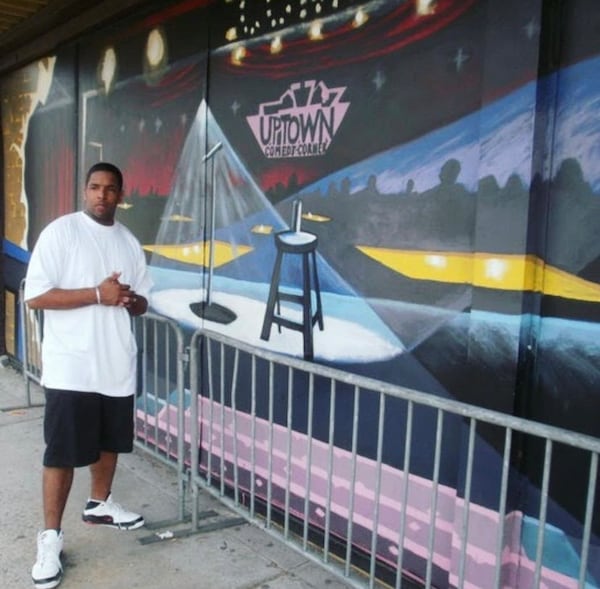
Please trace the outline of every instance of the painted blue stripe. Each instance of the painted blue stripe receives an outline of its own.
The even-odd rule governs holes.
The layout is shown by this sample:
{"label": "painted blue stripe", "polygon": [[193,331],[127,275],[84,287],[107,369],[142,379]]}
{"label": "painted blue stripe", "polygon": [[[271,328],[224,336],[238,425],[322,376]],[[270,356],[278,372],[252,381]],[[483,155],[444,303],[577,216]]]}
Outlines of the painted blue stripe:
{"label": "painted blue stripe", "polygon": [[3,239],[3,253],[8,256],[11,257],[24,264],[28,264],[31,256],[31,253],[23,249],[15,244],[11,242],[6,239]]}

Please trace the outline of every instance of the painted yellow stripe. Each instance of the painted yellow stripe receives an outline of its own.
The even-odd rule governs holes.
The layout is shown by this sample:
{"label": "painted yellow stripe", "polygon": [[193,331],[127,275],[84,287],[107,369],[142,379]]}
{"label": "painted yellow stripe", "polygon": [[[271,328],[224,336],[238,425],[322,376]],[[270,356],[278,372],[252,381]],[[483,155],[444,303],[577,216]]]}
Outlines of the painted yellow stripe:
{"label": "painted yellow stripe", "polygon": [[469,284],[490,289],[535,291],[554,296],[584,301],[600,302],[600,285],[580,278],[547,264],[535,256],[521,255],[400,250],[365,246],[356,246],[361,252],[385,266],[410,278],[460,284]]}
{"label": "painted yellow stripe", "polygon": [[[208,267],[209,263],[210,249],[209,251],[210,242],[205,241],[187,244],[177,245],[148,245],[144,246],[145,250],[176,261]],[[252,247],[240,245],[234,246],[226,242],[214,241],[214,267],[218,267],[228,263],[252,251]]]}

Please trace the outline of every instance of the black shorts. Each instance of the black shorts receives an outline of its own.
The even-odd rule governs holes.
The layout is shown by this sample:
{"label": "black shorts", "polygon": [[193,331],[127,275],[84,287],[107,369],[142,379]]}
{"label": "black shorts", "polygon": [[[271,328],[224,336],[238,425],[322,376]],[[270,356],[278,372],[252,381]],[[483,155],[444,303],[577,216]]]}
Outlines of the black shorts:
{"label": "black shorts", "polygon": [[89,465],[98,461],[101,451],[106,451],[120,453],[131,452],[133,448],[134,422],[133,423],[134,396],[120,397],[110,397],[96,393],[50,389],[46,389],[46,403],[44,419],[44,436],[46,448],[43,460],[44,467],[77,467]]}

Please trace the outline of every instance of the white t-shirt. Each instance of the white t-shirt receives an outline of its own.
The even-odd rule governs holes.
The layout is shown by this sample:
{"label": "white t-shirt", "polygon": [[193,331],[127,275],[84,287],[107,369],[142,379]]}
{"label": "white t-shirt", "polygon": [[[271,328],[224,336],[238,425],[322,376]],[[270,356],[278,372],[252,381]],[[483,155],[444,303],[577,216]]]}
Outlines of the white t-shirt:
{"label": "white t-shirt", "polygon": [[[49,388],[95,392],[116,397],[132,395],[136,389],[136,363],[137,347],[131,329],[131,320],[126,308],[93,304],[71,310],[44,310],[44,319],[42,349],[42,384]],[[99,224],[82,211],[57,218],[42,231],[32,253],[26,276],[24,297],[26,301],[42,294],[53,288],[69,289],[95,287],[113,272],[121,272],[119,282],[129,284],[136,293],[147,298],[152,284],[146,264],[144,253],[138,241],[126,227],[117,222],[110,226]]]}

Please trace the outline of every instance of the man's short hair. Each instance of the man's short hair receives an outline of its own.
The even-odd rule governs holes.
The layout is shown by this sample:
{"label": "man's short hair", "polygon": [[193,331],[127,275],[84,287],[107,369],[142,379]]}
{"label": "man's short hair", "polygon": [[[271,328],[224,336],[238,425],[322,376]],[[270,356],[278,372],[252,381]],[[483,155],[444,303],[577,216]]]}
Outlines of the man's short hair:
{"label": "man's short hair", "polygon": [[121,171],[118,167],[111,163],[105,162],[99,162],[90,167],[86,175],[85,185],[86,187],[92,174],[99,171],[112,173],[116,178],[119,191],[121,191],[123,187],[123,176]]}

